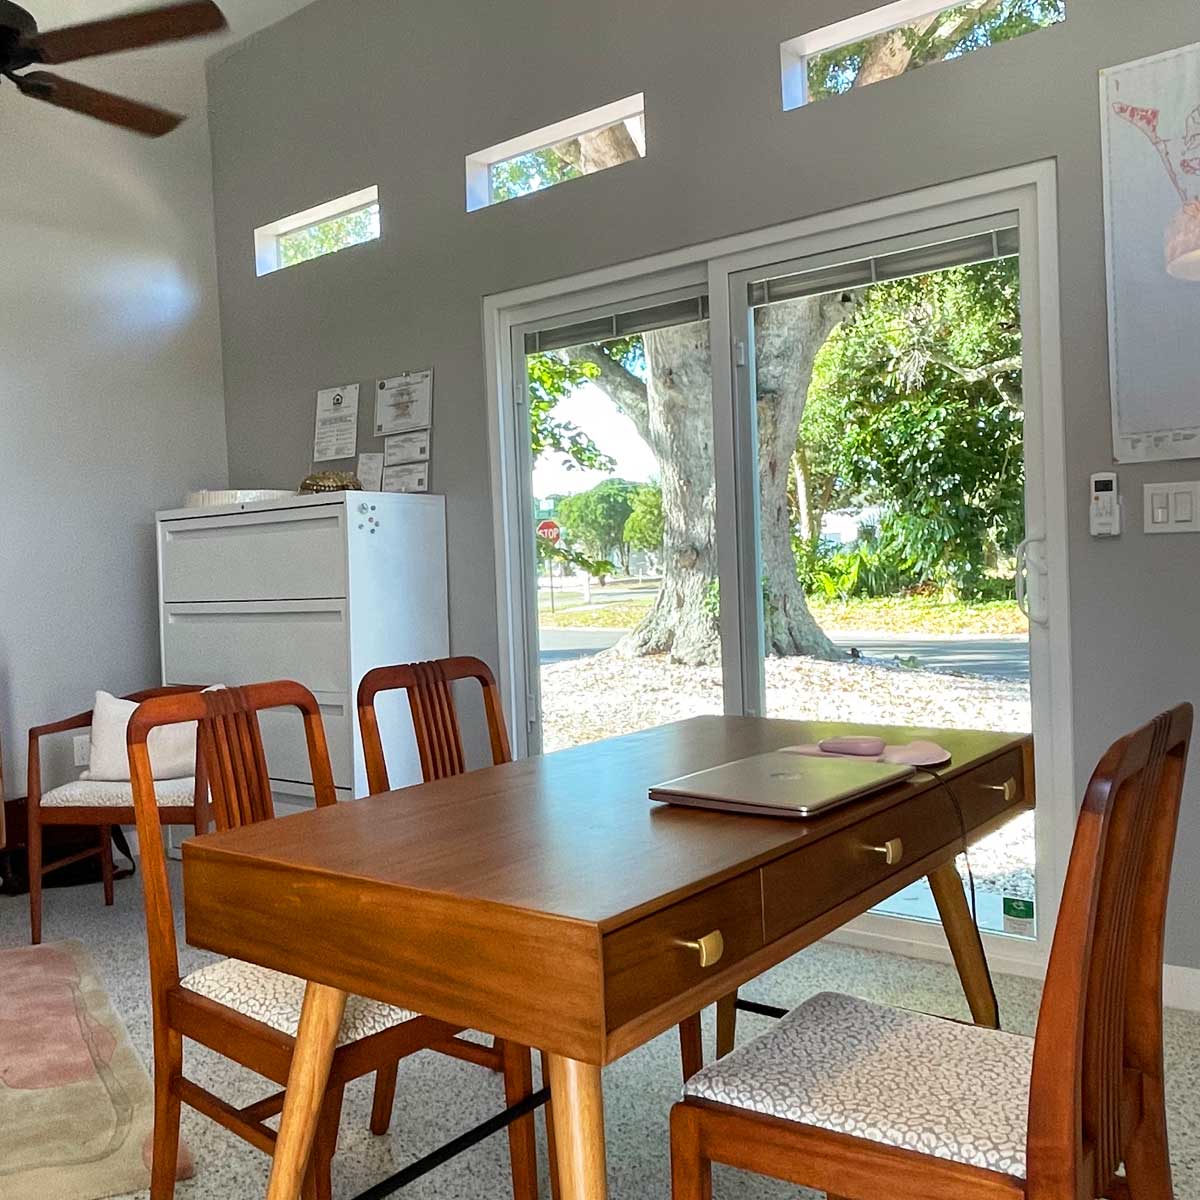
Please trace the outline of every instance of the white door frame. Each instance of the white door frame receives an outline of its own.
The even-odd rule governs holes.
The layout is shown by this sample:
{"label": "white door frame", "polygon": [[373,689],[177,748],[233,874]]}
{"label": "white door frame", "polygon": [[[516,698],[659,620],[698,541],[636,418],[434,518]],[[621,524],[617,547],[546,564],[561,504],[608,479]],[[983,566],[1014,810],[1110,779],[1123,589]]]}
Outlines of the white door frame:
{"label": "white door frame", "polygon": [[[726,712],[757,711],[761,694],[761,601],[756,583],[755,482],[738,474],[739,451],[752,428],[738,406],[730,289],[738,272],[1000,212],[1017,212],[1019,221],[1026,428],[1027,530],[1046,539],[1044,556],[1033,575],[1034,603],[1048,624],[1031,626],[1032,695],[1038,744],[1036,789],[1041,799],[1037,829],[1039,938],[1036,942],[985,934],[990,959],[999,970],[1038,974],[1048,954],[1075,818],[1064,417],[1061,372],[1055,163],[1047,160],[878,200],[774,227],[485,298],[483,308],[494,502],[500,678],[517,753],[525,753],[532,698],[527,678],[529,657],[525,563],[529,555],[528,522],[517,473],[519,439],[525,439],[525,412],[514,392],[514,329],[539,320],[664,293],[707,280],[710,305],[718,545],[735,551],[720,556]],[[940,958],[948,956],[940,927],[870,913],[836,935],[847,941]]]}

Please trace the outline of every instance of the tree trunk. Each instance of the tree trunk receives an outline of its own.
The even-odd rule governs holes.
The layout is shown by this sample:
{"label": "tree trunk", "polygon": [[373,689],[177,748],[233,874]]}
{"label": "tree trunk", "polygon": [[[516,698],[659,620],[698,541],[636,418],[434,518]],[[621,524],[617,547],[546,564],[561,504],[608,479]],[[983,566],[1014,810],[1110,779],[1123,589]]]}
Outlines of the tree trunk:
{"label": "tree trunk", "polygon": [[599,365],[602,374],[595,382],[631,421],[654,455],[659,468],[663,502],[662,586],[649,614],[617,645],[622,652],[638,655],[668,652],[673,660],[692,665],[719,662],[720,647],[714,600],[717,571],[715,536],[715,494],[709,329],[706,321],[644,333],[646,373],[645,382],[592,346],[581,347],[572,355]]}
{"label": "tree trunk", "polygon": [[576,166],[582,174],[588,174],[640,158],[638,147],[624,122],[557,146],[556,151],[562,158]]}
{"label": "tree trunk", "polygon": [[828,295],[763,306],[755,312],[755,330],[761,546],[764,591],[765,643],[769,652],[778,655],[804,655],[830,659],[842,657],[811,616],[797,576],[791,512],[788,500],[789,475],[816,355],[839,322],[852,310],[853,302],[848,296]]}
{"label": "tree trunk", "polygon": [[[571,354],[600,368],[596,384],[633,423],[654,454],[660,470],[664,513],[663,585],[648,615],[618,646],[631,654],[669,653],[674,660],[694,665],[719,661],[711,363],[708,323],[695,323],[645,333],[646,380],[642,380],[593,346],[581,346]],[[798,580],[787,497],[788,473],[816,355],[834,327],[853,307],[849,298],[831,296],[793,301],[759,310],[756,319],[761,524],[766,645],[770,653],[835,659],[842,656],[812,618]]]}

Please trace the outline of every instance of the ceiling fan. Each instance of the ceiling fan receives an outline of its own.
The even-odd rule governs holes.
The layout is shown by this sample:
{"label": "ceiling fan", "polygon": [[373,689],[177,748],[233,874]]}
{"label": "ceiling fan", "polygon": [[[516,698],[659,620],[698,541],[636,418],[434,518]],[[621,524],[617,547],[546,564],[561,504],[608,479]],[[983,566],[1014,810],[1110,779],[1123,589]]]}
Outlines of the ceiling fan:
{"label": "ceiling fan", "polygon": [[44,64],[57,64],[219,32],[228,26],[222,13],[213,0],[195,0],[120,15],[40,33],[34,16],[11,0],[0,0],[0,77],[13,83],[21,94],[148,136],[159,137],[176,128],[185,119],[182,115],[83,84],[40,69],[27,69]]}

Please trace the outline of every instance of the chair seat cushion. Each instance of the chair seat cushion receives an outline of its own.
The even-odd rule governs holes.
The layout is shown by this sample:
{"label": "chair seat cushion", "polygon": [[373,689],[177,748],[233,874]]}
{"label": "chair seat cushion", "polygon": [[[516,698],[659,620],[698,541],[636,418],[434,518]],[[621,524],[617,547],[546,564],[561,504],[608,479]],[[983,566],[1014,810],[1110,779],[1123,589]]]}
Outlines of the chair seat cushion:
{"label": "chair seat cushion", "polygon": [[[63,785],[43,794],[41,801],[42,807],[122,807],[132,807],[134,803],[131,783],[127,781],[113,781],[80,779]],[[159,807],[190,807],[194,801],[194,779],[190,777],[156,781],[155,788]]]}
{"label": "chair seat cushion", "polygon": [[1024,1178],[1026,1168],[1027,1115],[1033,1039],[825,992],[800,1005],[768,1031],[697,1073],[685,1086],[685,1095]]}
{"label": "chair seat cushion", "polygon": [[[202,967],[181,980],[182,987],[232,1009],[290,1036],[296,1036],[306,985],[302,979],[237,959],[224,959]],[[390,1029],[416,1017],[415,1013],[356,995],[349,995],[337,1045],[342,1046]]]}

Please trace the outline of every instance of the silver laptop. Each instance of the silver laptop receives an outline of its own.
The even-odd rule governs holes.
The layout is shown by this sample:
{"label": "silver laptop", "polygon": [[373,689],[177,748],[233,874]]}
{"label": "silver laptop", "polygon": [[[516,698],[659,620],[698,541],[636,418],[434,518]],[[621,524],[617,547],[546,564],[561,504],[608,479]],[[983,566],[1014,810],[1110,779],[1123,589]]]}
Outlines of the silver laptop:
{"label": "silver laptop", "polygon": [[754,756],[664,782],[649,789],[651,801],[754,815],[808,817],[900,782],[913,773],[912,765],[882,763],[866,759],[811,757],[780,751]]}

